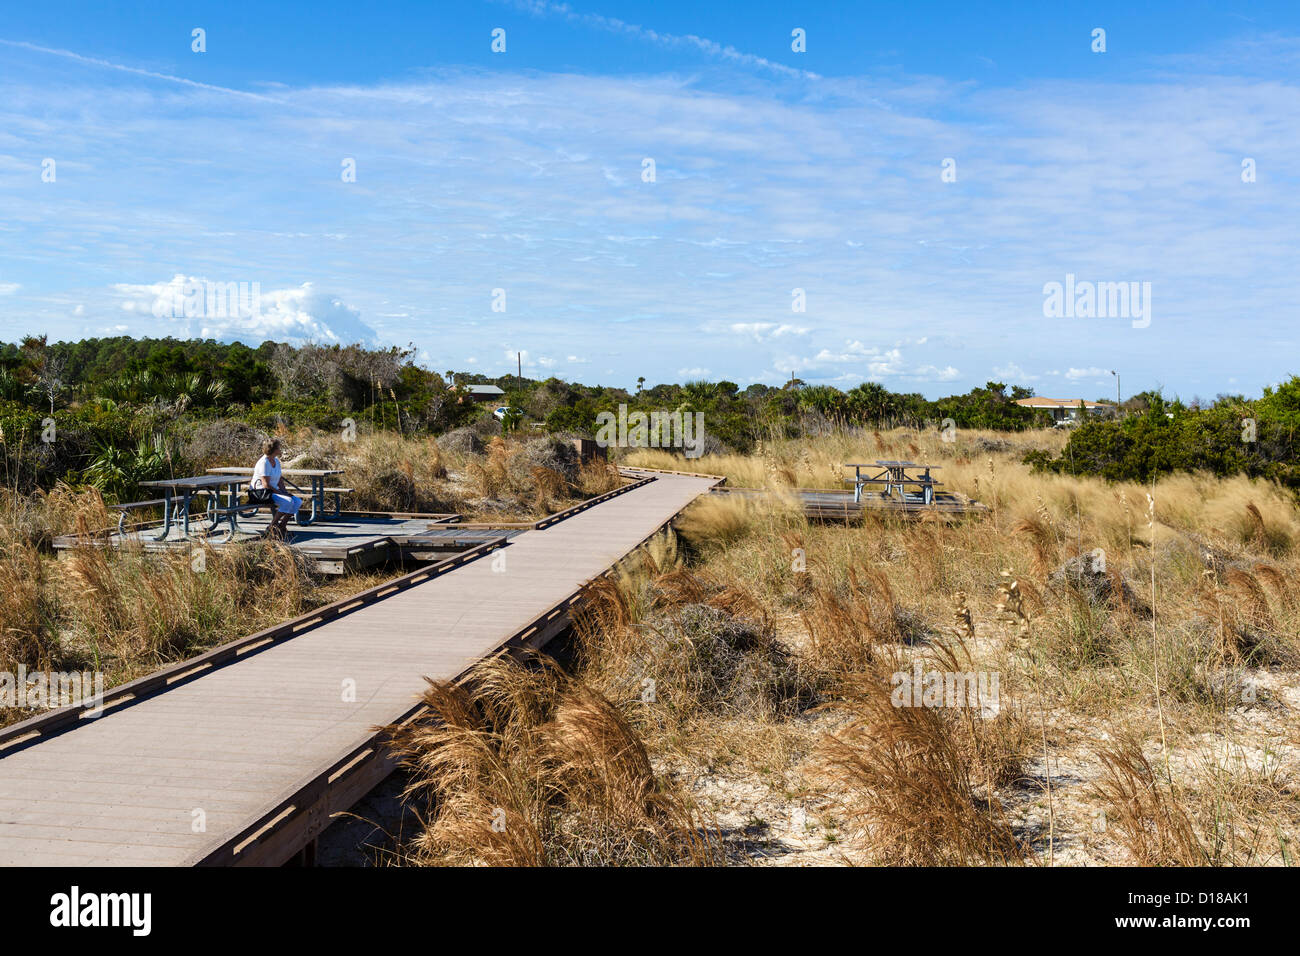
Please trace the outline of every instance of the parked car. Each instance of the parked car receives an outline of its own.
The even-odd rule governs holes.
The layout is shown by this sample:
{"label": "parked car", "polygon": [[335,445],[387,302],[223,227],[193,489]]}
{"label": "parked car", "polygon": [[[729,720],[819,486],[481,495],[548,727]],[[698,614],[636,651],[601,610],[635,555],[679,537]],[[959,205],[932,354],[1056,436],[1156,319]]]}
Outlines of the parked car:
{"label": "parked car", "polygon": [[510,406],[500,406],[493,411],[493,415],[497,420],[504,421],[508,414],[512,414],[518,416],[522,416],[523,412],[518,408]]}

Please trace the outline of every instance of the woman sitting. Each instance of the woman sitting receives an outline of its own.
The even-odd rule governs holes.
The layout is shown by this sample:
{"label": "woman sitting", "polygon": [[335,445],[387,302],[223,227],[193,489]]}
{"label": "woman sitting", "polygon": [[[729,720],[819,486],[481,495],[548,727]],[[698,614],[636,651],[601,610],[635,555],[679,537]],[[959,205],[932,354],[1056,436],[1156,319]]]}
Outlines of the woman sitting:
{"label": "woman sitting", "polygon": [[284,538],[290,518],[296,515],[302,504],[302,499],[290,493],[282,476],[281,456],[282,448],[280,439],[272,439],[264,445],[264,454],[256,463],[250,486],[250,499],[256,503],[274,503],[276,511],[265,533],[265,537]]}

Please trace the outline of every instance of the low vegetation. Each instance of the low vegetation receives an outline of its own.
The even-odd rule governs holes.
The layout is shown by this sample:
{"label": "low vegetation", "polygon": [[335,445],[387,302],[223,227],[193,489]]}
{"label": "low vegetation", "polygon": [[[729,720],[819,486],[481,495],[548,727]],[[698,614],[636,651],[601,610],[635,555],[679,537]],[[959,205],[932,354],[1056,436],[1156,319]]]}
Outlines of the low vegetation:
{"label": "low vegetation", "polygon": [[[309,573],[291,549],[265,542],[206,552],[201,574],[190,556],[85,548],[55,563],[51,540],[72,531],[92,536],[115,524],[111,503],[137,496],[139,480],[254,460],[265,436],[280,436],[290,466],[344,468],[354,510],[449,513],[500,520],[534,519],[616,486],[610,467],[579,462],[571,441],[611,406],[704,411],[712,437],[698,460],[649,448],[622,454],[623,463],[707,472],[764,495],[709,495],[682,515],[675,530],[590,587],[570,643],[550,658],[488,661],[464,685],[431,684],[429,719],[396,732],[420,826],[393,857],[405,863],[545,865],[757,863],[1291,865],[1300,835],[1300,798],[1295,787],[1300,701],[1300,524],[1291,436],[1300,419],[1300,379],[1262,395],[1183,405],[1149,394],[1129,400],[1123,417],[1049,430],[1000,383],[932,403],[865,385],[851,391],[703,383],[622,390],[498,378],[525,419],[503,423],[446,389],[476,379],[417,370],[400,351],[116,342],[49,346],[36,339],[0,351],[0,668],[98,669],[116,684],[374,583],[372,575],[325,582]],[[898,457],[938,465],[942,488],[990,507],[968,519],[871,517],[855,527],[807,522],[796,491],[844,487],[842,462]],[[927,674],[996,676],[993,706],[898,706],[898,689]]]}
{"label": "low vegetation", "polygon": [[[867,440],[868,452],[940,463],[951,488],[991,504],[990,515],[963,521],[871,519],[859,526],[809,525],[789,502],[788,488],[831,484],[833,462],[863,457],[861,441],[843,437],[765,444],[757,456],[705,456],[691,467],[772,491],[765,499],[706,497],[683,516],[677,535],[648,547],[590,590],[568,666],[539,668],[579,683],[613,708],[647,755],[651,774],[692,809],[670,845],[708,846],[716,858],[738,863],[1291,865],[1300,835],[1300,796],[1296,790],[1300,608],[1289,582],[1300,572],[1300,513],[1290,492],[1269,481],[1180,473],[1143,486],[1037,472],[1022,462],[1027,449],[1060,450],[1067,438],[1058,433],[964,434],[951,444],[935,433],[894,430]],[[920,672],[997,675],[992,706],[898,706],[899,679]],[[495,836],[486,831],[447,841],[449,816],[435,816],[406,857],[416,862],[482,861]],[[595,813],[601,801],[567,793],[564,813]],[[643,826],[638,817],[619,838],[601,831],[604,846],[622,846]],[[639,452],[632,459],[643,466],[668,464],[659,452]],[[548,760],[540,738],[527,761]],[[417,787],[434,785],[416,764]],[[612,851],[603,861],[632,862]]]}

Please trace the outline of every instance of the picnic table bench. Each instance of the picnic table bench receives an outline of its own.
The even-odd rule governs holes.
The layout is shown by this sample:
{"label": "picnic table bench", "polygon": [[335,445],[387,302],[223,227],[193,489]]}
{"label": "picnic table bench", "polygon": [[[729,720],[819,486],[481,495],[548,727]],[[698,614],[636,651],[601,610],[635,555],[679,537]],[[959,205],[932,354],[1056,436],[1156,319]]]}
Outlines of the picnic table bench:
{"label": "picnic table bench", "polygon": [[[295,490],[303,493],[311,502],[311,512],[309,517],[304,517],[300,510],[297,520],[300,525],[309,525],[318,518],[326,515],[325,496],[328,492],[333,495],[335,504],[333,515],[337,516],[341,510],[340,495],[350,493],[354,489],[339,487],[326,487],[326,479],[343,473],[342,469],[293,469],[285,468],[280,472],[286,484]],[[208,475],[235,476],[244,476],[251,479],[254,469],[250,467],[229,466],[208,469]],[[309,479],[311,487],[310,494],[288,479],[303,478]]]}
{"label": "picnic table bench", "polygon": [[[844,467],[854,468],[854,476],[842,479],[854,484],[854,502],[860,504],[864,486],[883,484],[882,497],[890,497],[896,488],[900,498],[906,501],[909,497],[906,486],[920,486],[921,490],[910,494],[914,501],[918,496],[925,505],[933,504],[936,487],[942,484],[931,476],[931,470],[936,470],[942,466],[919,464],[909,461],[879,460],[872,463],[844,463]],[[920,475],[908,474],[908,469],[924,469]],[[863,475],[863,469],[879,470],[876,474]]]}
{"label": "picnic table bench", "polygon": [[110,506],[109,510],[119,512],[117,531],[119,535],[124,535],[126,528],[126,519],[131,511],[154,507],[163,506],[167,503],[167,499],[162,498],[144,501],[121,503]]}

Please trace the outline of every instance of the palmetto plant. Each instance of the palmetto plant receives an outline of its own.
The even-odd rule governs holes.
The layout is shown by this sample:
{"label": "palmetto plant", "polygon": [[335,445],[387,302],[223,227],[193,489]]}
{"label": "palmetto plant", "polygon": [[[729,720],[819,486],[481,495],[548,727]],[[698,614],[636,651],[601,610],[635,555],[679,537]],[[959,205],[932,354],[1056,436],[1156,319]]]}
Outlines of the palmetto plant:
{"label": "palmetto plant", "polygon": [[99,389],[99,396],[118,403],[129,402],[144,402],[151,396],[154,385],[152,373],[146,370],[136,373],[128,373],[102,384]]}
{"label": "palmetto plant", "polygon": [[117,379],[104,383],[99,390],[99,397],[112,401],[139,404],[160,401],[177,404],[182,408],[195,404],[218,405],[224,401],[229,391],[227,383],[221,380],[205,381],[201,373],[182,373],[166,376],[159,376],[147,370],[125,374]]}
{"label": "palmetto plant", "polygon": [[149,438],[141,438],[134,449],[108,445],[102,446],[96,458],[83,472],[84,481],[103,492],[120,496],[143,481],[156,479],[164,476],[168,461],[172,458],[171,451],[163,434],[156,434]]}

